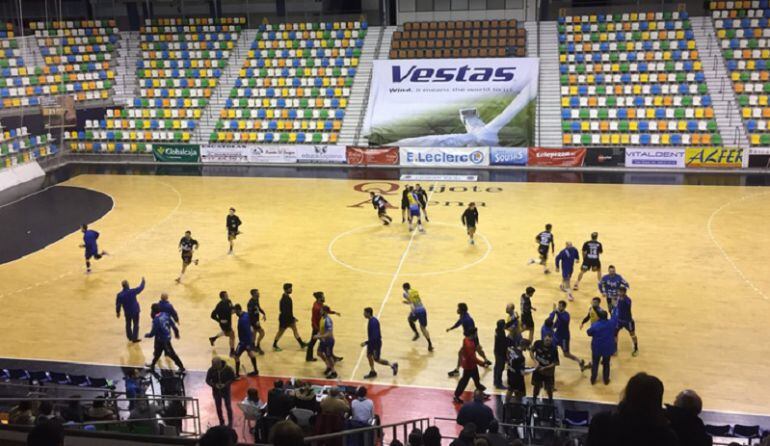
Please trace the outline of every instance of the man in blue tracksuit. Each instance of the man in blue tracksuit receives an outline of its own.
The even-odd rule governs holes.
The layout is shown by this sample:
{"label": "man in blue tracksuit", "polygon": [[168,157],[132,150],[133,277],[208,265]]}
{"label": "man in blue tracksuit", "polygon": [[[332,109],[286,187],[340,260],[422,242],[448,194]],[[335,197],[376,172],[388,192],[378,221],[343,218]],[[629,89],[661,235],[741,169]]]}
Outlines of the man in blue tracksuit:
{"label": "man in blue tracksuit", "polygon": [[565,247],[555,258],[556,271],[559,272],[561,268],[562,276],[562,283],[560,286],[561,290],[566,292],[570,301],[574,300],[571,292],[572,288],[570,283],[574,268],[575,263],[579,261],[579,252],[569,241],[565,243]]}
{"label": "man in blue tracksuit", "polygon": [[83,242],[80,246],[85,249],[85,253],[86,273],[91,273],[90,260],[92,258],[99,260],[104,255],[108,254],[102,250],[101,254],[98,249],[97,240],[100,234],[96,231],[88,229],[88,225],[84,224],[80,227],[83,234]]}
{"label": "man in blue tracksuit", "polygon": [[587,368],[584,360],[579,358],[571,353],[570,348],[570,341],[571,337],[569,327],[571,318],[569,313],[566,309],[568,303],[562,300],[558,302],[558,306],[554,305],[554,309],[547,319],[553,320],[553,327],[554,331],[553,338],[553,342],[562,350],[565,357],[578,363],[581,371]]}
{"label": "man in blue tracksuit", "polygon": [[[458,303],[457,309],[458,319],[454,325],[445,330],[449,332],[461,326],[462,325],[464,337],[469,333],[473,332],[477,333],[475,322],[469,313],[467,304],[463,303]],[[472,338],[476,347],[476,352],[484,359],[483,366],[488,367],[493,363],[487,358],[476,333]],[[457,367],[447,374],[451,377],[460,375],[460,371],[462,357],[462,348],[458,355]]]}
{"label": "man in blue tracksuit", "polygon": [[630,334],[633,344],[632,356],[638,356],[638,341],[635,332],[635,322],[632,313],[632,302],[629,296],[626,295],[627,291],[626,287],[622,286],[618,288],[618,296],[617,305],[613,312],[614,318],[616,321],[616,343],[617,341],[617,335],[622,329],[626,329]]}
{"label": "man in blue tracksuit", "polygon": [[245,351],[249,358],[253,367],[253,371],[248,373],[248,376],[258,376],[259,372],[257,367],[256,356],[256,346],[254,343],[254,335],[251,329],[251,322],[249,314],[243,310],[240,304],[234,304],[233,310],[237,318],[238,344],[233,355],[235,362],[235,372],[236,376],[240,376],[240,357]]}
{"label": "man in blue tracksuit", "polygon": [[159,311],[167,313],[175,323],[179,324],[179,319],[178,314],[171,302],[170,303],[168,293],[165,292],[161,294],[160,299],[157,303],[159,308]]}
{"label": "man in blue tracksuit", "polygon": [[626,280],[619,274],[617,274],[614,266],[610,265],[608,269],[608,273],[602,277],[598,285],[599,290],[606,300],[608,305],[608,309],[611,313],[616,304],[618,297],[618,289],[621,287],[630,288],[630,286]]}
{"label": "man in blue tracksuit", "polygon": [[153,315],[152,330],[144,336],[147,338],[154,338],[154,349],[152,362],[146,366],[150,369],[154,369],[157,362],[163,353],[177,365],[180,373],[185,371],[183,364],[175,352],[171,343],[171,334],[172,330],[175,338],[179,340],[179,330],[167,313],[160,311],[158,304],[151,305],[151,313]]}
{"label": "man in blue tracksuit", "polygon": [[121,308],[123,309],[126,325],[126,335],[129,341],[137,343],[141,341],[138,337],[139,327],[140,306],[137,299],[138,294],[142,292],[145,286],[145,280],[143,277],[140,284],[137,288],[130,288],[127,280],[122,280],[122,290],[117,294],[116,303],[116,310],[117,318],[120,318]]}
{"label": "man in blue tracksuit", "polygon": [[592,337],[591,346],[592,353],[591,376],[591,385],[595,384],[598,373],[599,364],[601,361],[603,376],[603,380],[606,386],[610,381],[610,364],[611,358],[615,353],[617,348],[615,335],[616,331],[616,324],[614,320],[608,320],[607,312],[600,310],[597,312],[599,319],[593,323],[587,331],[587,334]]}

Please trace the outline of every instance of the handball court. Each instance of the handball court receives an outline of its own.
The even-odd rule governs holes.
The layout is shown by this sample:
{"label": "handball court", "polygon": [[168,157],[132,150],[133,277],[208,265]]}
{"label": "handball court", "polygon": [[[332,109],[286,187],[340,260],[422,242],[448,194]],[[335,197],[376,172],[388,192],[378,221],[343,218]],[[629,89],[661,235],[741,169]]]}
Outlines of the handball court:
{"label": "handball court", "polygon": [[[579,248],[594,230],[604,245],[603,268],[613,263],[629,283],[641,354],[633,359],[629,334],[621,332],[618,356],[612,359],[612,384],[592,386],[574,362],[564,359],[556,374],[557,398],[616,403],[626,379],[638,371],[653,373],[665,382],[667,402],[684,387],[698,390],[709,410],[762,413],[770,396],[770,386],[764,385],[770,362],[765,340],[768,333],[766,316],[770,311],[770,240],[763,225],[770,221],[769,188],[757,187],[528,183],[475,183],[421,182],[431,196],[425,233],[410,233],[400,222],[400,209],[389,209],[395,224],[382,227],[368,199],[370,190],[381,191],[394,207],[400,204],[402,181],[113,175],[80,175],[59,185],[97,191],[97,195],[78,195],[77,207],[87,209],[82,200],[95,200],[105,211],[82,213],[101,234],[99,247],[111,254],[93,264],[94,273],[86,275],[78,230],[33,253],[0,265],[0,330],[4,335],[0,357],[77,362],[122,366],[141,366],[152,358],[152,340],[133,345],[125,340],[123,319],[115,318],[115,296],[125,278],[135,287],[144,276],[148,283],[141,296],[140,333],[150,331],[149,306],[166,290],[180,315],[181,338],[173,344],[189,371],[205,371],[213,355],[228,355],[226,339],[211,348],[207,338],[220,330],[209,317],[221,290],[228,290],[234,303],[246,304],[250,288],[259,288],[268,317],[259,368],[262,375],[322,378],[323,364],[308,363],[288,330],[280,342],[283,351],[275,354],[270,347],[277,328],[278,304],[283,282],[294,283],[294,308],[302,338],[309,339],[312,292],[324,290],[329,306],[343,315],[334,317],[339,376],[346,381],[360,381],[369,368],[360,345],[366,336],[363,308],[371,305],[383,324],[383,357],[401,364],[397,378],[380,365],[377,384],[453,390],[457,380],[446,375],[455,366],[462,330],[446,331],[456,320],[456,303],[466,301],[478,327],[482,345],[492,358],[494,326],[510,301],[519,306],[519,296],[529,284],[537,289],[533,301],[538,326],[564,294],[559,291],[560,274],[544,275],[540,266],[526,264],[537,253],[534,238],[547,222],[553,224],[557,251],[569,240]],[[568,309],[572,316],[572,352],[582,358],[590,359],[590,339],[578,328],[592,297],[598,295],[595,274],[587,274]],[[424,338],[414,342],[406,321],[408,306],[402,303],[401,284],[407,281],[422,294],[435,351],[429,354]],[[176,243],[188,228],[199,242],[199,265],[190,267],[181,284],[174,283],[181,265]],[[476,246],[469,245],[459,219],[463,208],[474,200],[480,213]],[[234,256],[227,255],[225,215],[234,206],[243,223]],[[492,370],[481,371],[484,384],[492,390]],[[41,214],[56,227],[57,215],[53,212]],[[25,240],[6,240],[4,244],[22,244]],[[105,203],[102,194],[113,200],[111,209]]]}

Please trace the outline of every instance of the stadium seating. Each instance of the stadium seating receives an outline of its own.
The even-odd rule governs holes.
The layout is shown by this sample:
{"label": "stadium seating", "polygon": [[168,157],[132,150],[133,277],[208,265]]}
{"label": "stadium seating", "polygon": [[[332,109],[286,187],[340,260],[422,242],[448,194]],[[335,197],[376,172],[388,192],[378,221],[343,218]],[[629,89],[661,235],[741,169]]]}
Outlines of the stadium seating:
{"label": "stadium seating", "polygon": [[0,23],[0,60],[0,109],[33,105],[39,105],[39,98],[34,95],[34,88],[29,87],[38,80],[32,77],[22,58],[18,42],[15,38],[14,26],[10,23]]}
{"label": "stadium seating", "polygon": [[391,59],[453,58],[500,57],[522,57],[526,55],[526,31],[516,19],[509,20],[476,20],[454,21],[408,22],[403,25],[403,30],[394,32],[389,55]]}
{"label": "stadium seating", "polygon": [[51,134],[34,136],[30,135],[26,127],[16,129],[6,130],[0,133],[0,168],[3,168],[24,163],[37,158],[55,153],[57,148],[51,143]]}
{"label": "stadium seating", "polygon": [[139,95],[128,108],[108,110],[104,119],[87,121],[84,132],[68,132],[69,146],[74,151],[147,151],[151,149],[151,142],[170,142],[181,143],[189,141],[220,77],[238,40],[244,18],[197,18],[193,19],[169,19],[147,20],[140,31],[142,60],[137,62],[137,78],[139,85]]}
{"label": "stadium seating", "polygon": [[720,41],[726,65],[729,71],[740,110],[752,146],[770,146],[770,22],[770,6],[768,0],[755,1],[711,1],[710,6],[717,36]]}
{"label": "stadium seating", "polygon": [[44,96],[62,94],[70,94],[77,101],[108,99],[115,79],[115,73],[112,68],[113,54],[118,38],[118,30],[114,20],[89,20],[82,21],[30,22],[29,27],[33,30],[45,64],[41,67],[36,67],[29,74],[29,83],[24,83],[27,96]]}
{"label": "stadium seating", "polygon": [[560,17],[558,24],[563,141],[564,146],[675,146],[720,145],[721,141],[694,38],[686,12],[655,12]]}
{"label": "stadium seating", "polygon": [[211,142],[292,143],[336,143],[368,26],[365,22],[336,22],[332,23],[299,23],[262,25],[216,125],[210,137]]}

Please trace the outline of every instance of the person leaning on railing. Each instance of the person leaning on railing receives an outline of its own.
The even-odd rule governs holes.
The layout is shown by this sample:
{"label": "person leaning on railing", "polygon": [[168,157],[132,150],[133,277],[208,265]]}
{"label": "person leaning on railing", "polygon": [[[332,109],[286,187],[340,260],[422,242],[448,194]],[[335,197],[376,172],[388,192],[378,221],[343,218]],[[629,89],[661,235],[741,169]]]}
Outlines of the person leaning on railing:
{"label": "person leaning on railing", "polygon": [[108,404],[108,402],[105,397],[99,395],[93,402],[92,407],[87,410],[86,414],[89,421],[105,421],[116,420],[117,418],[115,411]]}

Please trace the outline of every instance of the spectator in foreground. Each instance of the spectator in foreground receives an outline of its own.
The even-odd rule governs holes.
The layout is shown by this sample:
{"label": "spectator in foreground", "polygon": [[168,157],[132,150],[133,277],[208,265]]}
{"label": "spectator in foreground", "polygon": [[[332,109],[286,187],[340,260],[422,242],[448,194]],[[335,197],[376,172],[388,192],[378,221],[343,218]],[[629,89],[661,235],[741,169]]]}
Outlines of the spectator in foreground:
{"label": "spectator in foreground", "polygon": [[304,435],[302,430],[298,425],[293,422],[288,420],[284,420],[277,423],[271,428],[269,436],[269,442],[274,446],[303,446],[304,442]]}
{"label": "spectator in foreground", "polygon": [[484,435],[489,445],[490,446],[509,446],[508,440],[504,435],[499,432],[499,422],[493,419],[489,426],[488,433]]}
{"label": "spectator in foreground", "polygon": [[273,417],[284,419],[288,416],[293,406],[293,398],[286,394],[283,381],[281,380],[274,381],[274,388],[268,392],[267,403],[267,415]]}
{"label": "spectator in foreground", "polygon": [[334,414],[342,417],[351,409],[348,403],[344,398],[338,388],[334,387],[330,389],[328,396],[327,396],[321,401],[320,406],[321,413],[326,414]]}
{"label": "spectator in foreground", "polygon": [[68,401],[67,406],[60,411],[60,414],[64,422],[79,423],[83,423],[86,418],[86,410],[81,404],[79,396],[73,396],[71,400]]}
{"label": "spectator in foreground", "polygon": [[249,388],[247,391],[247,397],[241,402],[241,407],[245,415],[251,416],[255,421],[262,417],[267,404],[261,401],[258,389],[254,388]]}
{"label": "spectator in foreground", "polygon": [[208,369],[206,377],[206,382],[211,388],[216,410],[220,425],[225,425],[222,408],[223,402],[227,413],[228,421],[227,425],[232,428],[233,420],[233,416],[231,400],[231,385],[236,377],[235,373],[232,368],[228,365],[219,357],[212,358],[212,366]]}
{"label": "spectator in foreground", "polygon": [[630,378],[621,401],[615,410],[598,414],[591,421],[588,434],[587,446],[679,446],[679,441],[665,416],[662,404],[664,389],[663,383],[656,377],[642,372]]}
{"label": "spectator in foreground", "polygon": [[407,439],[407,446],[423,446],[423,433],[420,429],[414,428],[410,433]]}
{"label": "spectator in foreground", "polygon": [[367,397],[367,389],[361,385],[356,392],[356,399],[353,400],[351,404],[351,410],[352,420],[364,424],[368,424],[374,417],[374,404],[372,400]]}
{"label": "spectator in foreground", "polygon": [[29,400],[21,400],[19,404],[11,409],[8,416],[8,423],[14,425],[30,425],[34,424],[35,420],[34,414],[31,409],[31,404]]}
{"label": "spectator in foreground", "polygon": [[482,433],[486,432],[494,418],[493,410],[484,404],[485,395],[483,391],[477,389],[474,393],[473,400],[463,405],[459,411],[456,420],[459,425],[466,426],[470,421],[474,424],[477,432]]}
{"label": "spectator in foreground", "polygon": [[476,436],[477,429],[475,424],[471,422],[464,425],[463,429],[457,439],[453,440],[450,444],[450,446],[473,446]]}
{"label": "spectator in foreground", "polygon": [[26,446],[64,446],[64,430],[61,424],[55,421],[48,421],[39,424],[32,429],[27,436]]}
{"label": "spectator in foreground", "polygon": [[316,413],[320,410],[318,401],[316,400],[316,396],[310,383],[308,382],[304,382],[295,390],[294,399],[294,406],[297,408],[309,410]]}
{"label": "spectator in foreground", "polygon": [[673,406],[666,405],[666,416],[677,435],[681,446],[711,446],[713,442],[712,437],[706,432],[704,424],[699,415],[702,410],[702,401],[698,394],[692,390],[683,390],[676,398]]}
{"label": "spectator in foreground", "polygon": [[441,446],[441,442],[442,440],[440,431],[438,427],[434,426],[430,426],[424,431],[423,436],[423,446]]}
{"label": "spectator in foreground", "polygon": [[49,421],[57,420],[58,422],[58,418],[54,414],[54,408],[53,404],[49,401],[42,401],[38,408],[38,415],[35,420],[35,424],[41,424],[45,423]]}
{"label": "spectator in foreground", "polygon": [[104,396],[98,396],[94,401],[91,408],[88,409],[86,414],[89,421],[109,421],[117,419],[115,412],[111,408],[107,406],[107,402]]}
{"label": "spectator in foreground", "polygon": [[205,434],[199,440],[199,446],[235,446],[238,440],[236,432],[232,428],[220,425],[209,428]]}

